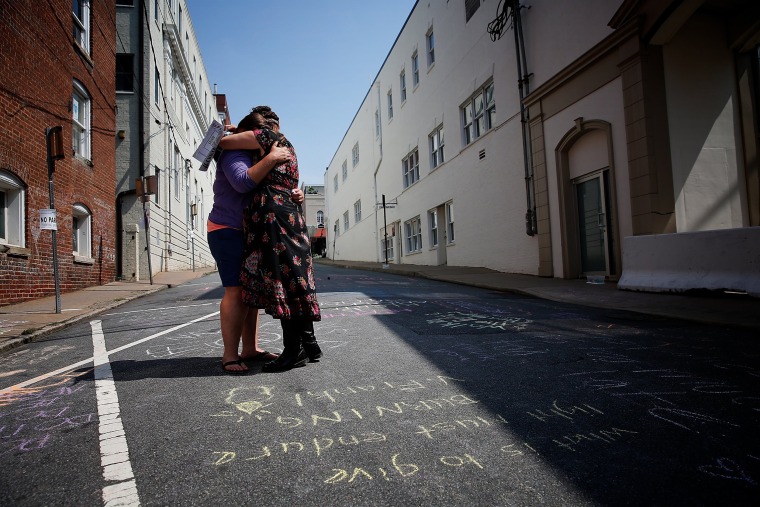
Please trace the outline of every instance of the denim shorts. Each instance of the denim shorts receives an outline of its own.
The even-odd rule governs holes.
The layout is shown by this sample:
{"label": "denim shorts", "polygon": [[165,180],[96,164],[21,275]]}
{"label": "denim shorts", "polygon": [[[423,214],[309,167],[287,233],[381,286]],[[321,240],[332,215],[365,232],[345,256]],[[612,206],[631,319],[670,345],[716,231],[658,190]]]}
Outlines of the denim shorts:
{"label": "denim shorts", "polygon": [[240,280],[241,267],[244,260],[245,242],[243,231],[230,228],[223,228],[208,233],[207,238],[211,253],[215,260],[222,283],[223,287],[236,287],[241,285]]}

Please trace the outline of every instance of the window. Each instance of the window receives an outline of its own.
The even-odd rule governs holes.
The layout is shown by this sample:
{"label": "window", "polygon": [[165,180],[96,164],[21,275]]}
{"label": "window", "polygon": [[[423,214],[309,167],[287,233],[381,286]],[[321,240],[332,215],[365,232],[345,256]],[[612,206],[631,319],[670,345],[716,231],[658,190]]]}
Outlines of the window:
{"label": "window", "polygon": [[392,90],[389,90],[387,94],[387,98],[388,116],[389,121],[392,120],[393,116],[393,105]]}
{"label": "window", "polygon": [[174,197],[178,202],[180,198],[180,163],[181,159],[179,149],[175,145],[174,149],[173,160],[174,190]]}
{"label": "window", "polygon": [[434,34],[432,29],[427,33],[426,38],[427,60],[428,69],[435,63],[434,38]]}
{"label": "window", "polygon": [[375,122],[376,134],[376,138],[379,138],[380,134],[380,123],[381,119],[380,118],[380,114],[379,110],[375,110]]}
{"label": "window", "polygon": [[339,220],[336,220],[334,226],[334,232],[336,237],[340,236],[340,229]]}
{"label": "window", "polygon": [[418,150],[415,149],[406,157],[402,161],[403,184],[405,189],[419,180],[419,163]]}
{"label": "window", "polygon": [[468,101],[462,106],[463,133],[465,144],[469,144],[492,128],[495,116],[495,103],[493,95],[493,83],[492,83],[480,90]]}
{"label": "window", "polygon": [[116,92],[133,92],[134,88],[133,69],[134,55],[130,53],[120,53],[116,55]]}
{"label": "window", "polygon": [[412,56],[411,61],[412,65],[413,81],[413,87],[416,87],[419,83],[419,71],[418,54],[416,50]]}
{"label": "window", "polygon": [[73,87],[72,110],[73,127],[72,138],[72,146],[74,154],[81,157],[89,160],[90,156],[90,141],[91,137],[90,128],[90,119],[91,103],[89,95],[81,83],[74,81]]}
{"label": "window", "polygon": [[159,106],[160,86],[160,75],[157,67],[155,68],[154,85],[154,101],[155,105]]}
{"label": "window", "polygon": [[352,160],[353,168],[357,166],[359,162],[359,148],[358,141],[354,146],[352,150]]}
{"label": "window", "polygon": [[342,165],[342,180],[344,181],[346,180],[348,175],[347,166],[347,160],[344,160],[343,164]]}
{"label": "window", "polygon": [[453,243],[455,240],[454,228],[454,224],[453,203],[450,202],[446,204],[446,225],[447,239],[447,243]]}
{"label": "window", "polygon": [[343,230],[346,231],[349,229],[349,213],[347,210],[343,215]]}
{"label": "window", "polygon": [[322,210],[318,210],[316,214],[316,222],[318,226],[320,225],[324,226],[324,213]]}
{"label": "window", "polygon": [[157,21],[158,21],[159,17],[159,0],[154,0],[154,20]]}
{"label": "window", "polygon": [[385,237],[385,233],[383,233],[383,237],[381,240],[381,247],[383,254],[383,260],[394,260],[394,238],[391,236]]}
{"label": "window", "polygon": [[444,162],[444,139],[443,126],[441,125],[430,135],[429,139],[431,158],[431,164],[432,168],[436,168]]}
{"label": "window", "polygon": [[400,72],[400,93],[401,101],[402,105],[406,100],[407,96],[406,86],[405,71]]}
{"label": "window", "polygon": [[134,4],[134,0],[116,0],[116,5],[119,6],[133,6]]}
{"label": "window", "polygon": [[438,235],[437,214],[437,210],[433,209],[428,211],[428,218],[430,234],[430,239],[431,247],[434,247],[438,245]]}
{"label": "window", "polygon": [[25,247],[25,192],[23,183],[13,175],[6,171],[0,170],[0,244],[14,245],[20,247]]}
{"label": "window", "polygon": [[421,251],[422,247],[422,242],[420,222],[420,218],[418,216],[404,223],[405,229],[405,236],[407,251],[407,253]]}
{"label": "window", "polygon": [[478,9],[480,5],[480,0],[465,0],[466,22],[470,20],[470,19]]}
{"label": "window", "polygon": [[355,223],[359,223],[361,220],[362,215],[361,208],[361,200],[359,200],[354,203],[354,207]]}
{"label": "window", "polygon": [[337,173],[334,177],[334,192],[337,192],[338,190],[338,177]]}
{"label": "window", "polygon": [[83,50],[90,55],[90,0],[72,0],[73,22],[73,36],[74,40],[79,46]]}
{"label": "window", "polygon": [[91,258],[91,213],[83,204],[74,204],[72,214],[73,252],[74,255],[87,258]]}

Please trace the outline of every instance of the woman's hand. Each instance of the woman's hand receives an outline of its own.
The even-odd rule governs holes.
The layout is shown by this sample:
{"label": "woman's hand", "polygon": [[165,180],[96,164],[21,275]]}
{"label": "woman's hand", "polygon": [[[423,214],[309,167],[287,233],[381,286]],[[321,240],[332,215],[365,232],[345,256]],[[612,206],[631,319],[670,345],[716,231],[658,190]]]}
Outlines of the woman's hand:
{"label": "woman's hand", "polygon": [[291,190],[291,199],[294,203],[299,204],[301,204],[304,200],[304,194],[302,190],[296,188]]}
{"label": "woman's hand", "polygon": [[279,142],[274,143],[266,157],[271,157],[276,166],[287,162],[291,160],[291,153],[289,149],[283,146],[281,146]]}

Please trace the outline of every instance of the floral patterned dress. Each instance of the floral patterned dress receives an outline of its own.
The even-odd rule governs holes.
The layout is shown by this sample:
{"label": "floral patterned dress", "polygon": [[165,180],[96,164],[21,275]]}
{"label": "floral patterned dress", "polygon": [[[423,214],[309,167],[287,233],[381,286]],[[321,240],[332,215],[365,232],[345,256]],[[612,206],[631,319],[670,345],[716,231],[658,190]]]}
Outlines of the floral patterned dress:
{"label": "floral patterned dress", "polygon": [[251,201],[245,212],[244,222],[246,241],[246,254],[241,276],[244,302],[251,307],[264,309],[266,313],[278,319],[305,319],[319,322],[321,318],[314,278],[309,235],[300,207],[291,200],[291,189],[296,188],[299,180],[298,166],[295,151],[287,139],[267,129],[253,131],[266,153],[276,141],[291,151],[291,160],[274,168],[252,193]]}

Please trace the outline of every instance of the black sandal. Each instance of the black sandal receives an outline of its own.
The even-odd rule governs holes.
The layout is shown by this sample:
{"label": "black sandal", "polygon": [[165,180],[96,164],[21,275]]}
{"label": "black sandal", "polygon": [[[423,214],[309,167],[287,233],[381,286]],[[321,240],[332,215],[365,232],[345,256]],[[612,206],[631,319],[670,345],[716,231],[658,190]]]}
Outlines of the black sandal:
{"label": "black sandal", "polygon": [[249,370],[247,368],[243,370],[231,370],[227,369],[227,366],[234,365],[236,364],[240,366],[244,366],[242,358],[237,360],[229,361],[222,363],[222,368],[225,373],[231,374],[235,375],[248,373]]}

